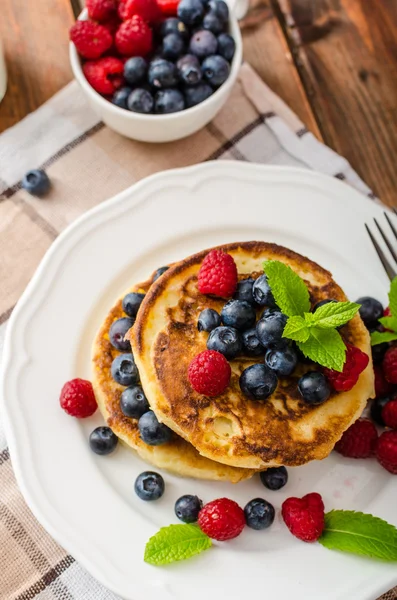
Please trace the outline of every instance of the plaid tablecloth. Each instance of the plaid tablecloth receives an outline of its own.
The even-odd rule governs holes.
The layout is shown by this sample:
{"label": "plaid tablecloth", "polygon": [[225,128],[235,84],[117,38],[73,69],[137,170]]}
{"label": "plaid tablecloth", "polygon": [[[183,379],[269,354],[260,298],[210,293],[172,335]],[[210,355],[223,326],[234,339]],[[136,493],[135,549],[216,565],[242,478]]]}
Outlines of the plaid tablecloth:
{"label": "plaid tablecloth", "polygon": [[[45,252],[60,232],[80,214],[146,176],[162,170],[217,159],[239,160],[270,164],[299,166],[320,171],[343,180],[371,198],[373,194],[344,158],[322,144],[309,132],[296,116],[259,78],[245,63],[227,105],[207,127],[189,138],[168,144],[154,145],[131,141],[115,133],[103,125],[89,107],[76,83],[70,84],[34,113],[0,136],[0,353],[8,319],[17,301]],[[0,600],[115,600],[115,596],[100,585],[69,555],[53,541],[35,519],[24,501],[15,481],[5,436],[0,423]],[[52,190],[45,199],[36,199],[21,189],[21,177],[29,168],[45,168],[52,182]],[[397,588],[384,595],[383,600],[397,599]]]}

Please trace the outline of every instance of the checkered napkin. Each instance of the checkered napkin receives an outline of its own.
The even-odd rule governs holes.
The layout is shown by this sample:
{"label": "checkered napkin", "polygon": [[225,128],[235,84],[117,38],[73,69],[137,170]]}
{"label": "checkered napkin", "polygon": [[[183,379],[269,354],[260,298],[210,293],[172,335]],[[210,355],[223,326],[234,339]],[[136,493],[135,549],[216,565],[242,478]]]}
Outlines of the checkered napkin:
{"label": "checkered napkin", "polygon": [[[132,141],[122,137],[103,125],[89,107],[76,83],[70,84],[34,113],[0,136],[0,352],[8,319],[17,301],[45,252],[60,232],[79,215],[142,178],[162,170],[217,159],[238,160],[270,164],[307,167],[344,180],[368,196],[374,198],[371,191],[352,169],[346,160],[316,140],[295,115],[259,78],[246,63],[241,69],[238,81],[226,106],[209,125],[193,136],[173,143],[154,145]],[[0,423],[0,600],[116,600],[115,596],[98,583],[43,530],[26,505],[16,484],[3,430]],[[21,188],[21,177],[29,168],[45,168],[52,182],[52,190],[45,199],[34,199]],[[384,596],[383,600],[397,599],[397,588]]]}

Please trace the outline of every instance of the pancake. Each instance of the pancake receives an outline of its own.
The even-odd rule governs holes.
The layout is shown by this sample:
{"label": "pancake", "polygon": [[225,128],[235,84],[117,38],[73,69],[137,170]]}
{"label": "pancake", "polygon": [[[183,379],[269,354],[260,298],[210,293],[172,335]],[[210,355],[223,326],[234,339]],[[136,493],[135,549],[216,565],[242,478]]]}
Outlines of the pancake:
{"label": "pancake", "polygon": [[[124,316],[121,298],[110,311],[99,331],[93,345],[92,358],[93,374],[92,381],[98,406],[107,424],[122,441],[137,452],[142,459],[158,468],[167,470],[181,476],[220,481],[229,481],[235,483],[251,477],[255,471],[248,469],[239,469],[215,462],[202,456],[186,441],[174,433],[171,442],[158,446],[150,446],[143,442],[140,436],[136,419],[129,418],[122,413],[119,402],[121,393],[125,388],[114,381],[111,376],[110,369],[113,360],[120,352],[113,347],[109,340],[108,332],[111,325],[116,319]],[[127,292],[147,292],[152,282],[148,282],[134,286]]]}
{"label": "pancake", "polygon": [[[150,290],[140,308],[135,325],[128,333],[147,397],[158,418],[187,440],[204,456],[226,464],[246,468],[261,469],[272,466],[296,466],[327,457],[343,433],[361,414],[368,398],[373,395],[374,379],[371,361],[352,391],[340,393],[333,392],[326,402],[318,406],[310,406],[303,401],[297,389],[298,378],[306,371],[320,369],[319,365],[300,363],[292,377],[281,379],[274,393],[266,401],[252,401],[243,395],[239,386],[239,376],[246,367],[262,359],[238,358],[231,361],[232,375],[230,386],[219,396],[210,399],[195,392],[188,381],[188,366],[195,355],[206,349],[207,333],[197,331],[198,316],[203,309],[210,307],[220,312],[226,300],[200,295],[197,286],[197,274],[208,249],[173,265]],[[284,247],[262,242],[231,243],[220,247],[234,257],[241,280],[249,276],[256,278],[263,273],[263,261],[269,259],[279,260],[287,264],[304,279],[309,288],[312,305],[325,298],[347,301],[344,292],[333,280],[330,273],[312,261]],[[341,331],[345,341],[352,343],[371,356],[369,335],[358,314]]]}

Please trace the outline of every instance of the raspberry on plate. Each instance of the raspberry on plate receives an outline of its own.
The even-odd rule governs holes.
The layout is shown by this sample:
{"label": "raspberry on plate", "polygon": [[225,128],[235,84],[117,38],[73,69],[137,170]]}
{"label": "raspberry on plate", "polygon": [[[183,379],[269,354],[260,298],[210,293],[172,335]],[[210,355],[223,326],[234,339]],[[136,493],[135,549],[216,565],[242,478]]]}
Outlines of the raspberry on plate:
{"label": "raspberry on plate", "polygon": [[152,31],[145,21],[138,15],[134,15],[132,18],[125,21],[121,24],[115,35],[115,44],[117,49],[120,54],[128,56],[146,56],[152,49]]}
{"label": "raspberry on plate", "polygon": [[386,403],[382,410],[381,414],[383,421],[387,427],[389,427],[392,429],[397,429],[397,400],[395,399]]}
{"label": "raspberry on plate", "polygon": [[349,391],[355,386],[362,371],[364,371],[369,362],[369,356],[356,347],[347,343],[346,360],[342,373],[328,368],[324,368],[324,373],[335,390],[339,392],[344,391]]}
{"label": "raspberry on plate", "polygon": [[376,456],[379,463],[388,471],[393,474],[397,474],[397,431],[387,431],[382,433],[377,442],[376,449]]}
{"label": "raspberry on plate", "polygon": [[69,33],[70,39],[75,45],[78,52],[81,56],[87,59],[97,59],[103,54],[112,46],[113,40],[112,36],[108,29],[102,25],[89,21],[84,21],[78,20],[71,28]]}
{"label": "raspberry on plate", "polygon": [[348,428],[343,434],[341,439],[335,444],[335,450],[346,457],[357,458],[366,458],[371,456],[374,454],[376,443],[378,438],[377,431],[373,423],[368,419],[359,419]]}
{"label": "raspberry on plate", "polygon": [[61,391],[60,398],[60,404],[64,411],[71,416],[79,418],[85,418],[94,414],[97,408],[97,404],[91,382],[78,378],[76,378],[65,383]]}
{"label": "raspberry on plate", "polygon": [[142,17],[142,19],[148,23],[155,23],[161,19],[161,12],[155,0],[125,0],[119,4],[119,14],[122,19],[125,20],[131,19],[134,15],[138,15]]}
{"label": "raspberry on plate", "polygon": [[393,384],[397,384],[397,345],[388,349],[385,354],[382,365],[384,374],[387,381]]}
{"label": "raspberry on plate", "polygon": [[211,538],[220,541],[224,541],[232,539],[238,536],[243,530],[245,526],[245,517],[243,509],[234,501],[227,498],[221,498],[212,501],[205,505],[199,513],[198,520],[198,525],[203,532]]}
{"label": "raspberry on plate", "polygon": [[123,85],[123,71],[124,67],[123,63],[120,59],[113,57],[105,57],[94,61],[88,61],[83,66],[83,72],[88,82],[95,90],[101,94],[108,95],[112,94]]}
{"label": "raspberry on plate", "polygon": [[226,298],[232,296],[236,290],[237,286],[237,267],[233,257],[221,250],[212,250],[207,254],[202,263],[198,275],[198,288],[201,294],[211,294],[217,296]]}
{"label": "raspberry on plate", "polygon": [[157,4],[162,14],[169,16],[174,16],[177,14],[177,10],[178,6],[180,0],[157,0]]}
{"label": "raspberry on plate", "polygon": [[300,498],[293,497],[286,499],[282,505],[282,516],[285,523],[293,535],[299,539],[306,542],[315,542],[321,535],[325,526],[324,515],[324,506],[321,495],[317,493],[310,493]]}
{"label": "raspberry on plate", "polygon": [[374,365],[375,385],[375,396],[378,398],[387,396],[391,394],[394,390],[394,386],[387,381],[384,375],[382,367],[379,365]]}
{"label": "raspberry on plate", "polygon": [[194,390],[199,393],[209,397],[217,396],[224,392],[230,383],[231,371],[230,365],[224,356],[219,352],[212,350],[205,350],[196,356],[189,365],[188,376],[190,382]]}
{"label": "raspberry on plate", "polygon": [[100,22],[106,22],[116,14],[117,9],[117,5],[116,0],[86,0],[86,6],[90,19]]}

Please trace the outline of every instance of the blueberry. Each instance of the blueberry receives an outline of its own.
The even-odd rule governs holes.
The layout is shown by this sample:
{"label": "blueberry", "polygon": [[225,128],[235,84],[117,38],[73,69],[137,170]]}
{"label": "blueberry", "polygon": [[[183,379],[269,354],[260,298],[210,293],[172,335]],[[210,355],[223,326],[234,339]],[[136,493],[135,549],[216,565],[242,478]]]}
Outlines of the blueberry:
{"label": "blueberry", "polygon": [[178,5],[177,14],[180,20],[184,23],[189,26],[198,25],[201,21],[204,14],[204,6],[200,0],[181,0]]}
{"label": "blueberry", "polygon": [[356,302],[361,305],[359,311],[360,315],[366,326],[369,326],[375,322],[383,316],[383,307],[381,303],[377,300],[371,297],[360,297]]}
{"label": "blueberry", "polygon": [[154,282],[164,273],[169,269],[169,266],[163,266],[156,270],[156,271],[153,277],[153,282]]}
{"label": "blueberry", "polygon": [[169,442],[172,436],[172,431],[165,425],[159,422],[154,412],[150,410],[141,416],[138,422],[138,426],[141,438],[147,445],[156,446]]}
{"label": "blueberry", "polygon": [[241,339],[237,330],[231,327],[220,326],[214,329],[210,334],[207,340],[207,349],[211,350],[215,350],[223,354],[229,360],[234,358],[241,353],[242,347]]}
{"label": "blueberry", "polygon": [[172,17],[167,19],[162,23],[160,32],[162,38],[165,38],[168,34],[172,33],[176,33],[180,35],[185,40],[187,40],[189,36],[189,32],[185,24],[179,19],[175,17]]}
{"label": "blueberry", "polygon": [[24,189],[32,195],[37,196],[43,196],[49,191],[50,187],[50,180],[44,170],[35,169],[27,172],[24,176],[21,184]]}
{"label": "blueberry", "polygon": [[390,400],[395,399],[395,396],[387,396],[382,398],[377,398],[372,401],[370,411],[372,420],[377,424],[383,427],[385,427],[384,421],[382,417],[382,411],[384,407]]}
{"label": "blueberry", "polygon": [[202,311],[199,316],[198,321],[197,327],[198,331],[203,331],[210,332],[217,327],[221,326],[221,318],[218,312],[213,309],[207,308]]}
{"label": "blueberry", "polygon": [[[200,63],[197,57],[191,54],[187,54],[178,60],[177,65],[178,72],[180,80],[187,85],[195,85],[199,83],[202,77],[202,75]],[[187,106],[189,106],[189,101],[186,96]],[[191,107],[195,104],[190,104]]]}
{"label": "blueberry", "polygon": [[317,405],[323,403],[329,398],[331,390],[329,384],[325,375],[317,371],[311,371],[304,374],[298,381],[298,389],[304,401],[311,405]]}
{"label": "blueberry", "polygon": [[124,297],[122,303],[123,310],[129,317],[134,318],[136,317],[139,308],[145,296],[143,293],[131,292]]}
{"label": "blueberry", "polygon": [[144,414],[150,410],[150,407],[143,390],[141,386],[136,385],[126,388],[122,393],[120,399],[120,407],[124,415],[125,415],[131,418],[139,419]]}
{"label": "blueberry", "polygon": [[155,89],[169,88],[178,84],[178,75],[176,66],[173,63],[162,58],[159,58],[152,61],[149,66],[148,77],[149,82]]}
{"label": "blueberry", "polygon": [[225,25],[223,21],[215,14],[213,12],[209,12],[204,16],[203,23],[203,28],[210,31],[215,35],[217,35],[224,31]]}
{"label": "blueberry", "polygon": [[147,72],[148,66],[147,61],[143,57],[135,56],[126,61],[124,65],[124,77],[126,81],[129,85],[134,86],[144,81]]}
{"label": "blueberry", "polygon": [[287,346],[280,349],[269,349],[266,354],[265,358],[265,362],[269,368],[270,368],[280,377],[285,377],[292,374],[299,360],[295,351],[292,346]]}
{"label": "blueberry", "polygon": [[118,383],[124,386],[130,386],[138,383],[139,379],[139,373],[132,354],[126,353],[117,356],[113,361],[111,367],[111,373],[114,380]]}
{"label": "blueberry", "polygon": [[223,23],[227,23],[229,16],[229,11],[228,6],[224,0],[210,0],[208,3],[208,7],[209,11],[218,17]]}
{"label": "blueberry", "polygon": [[212,32],[204,29],[205,30],[200,30],[193,34],[190,41],[189,50],[190,52],[201,59],[215,54],[217,47],[217,40]]}
{"label": "blueberry", "polygon": [[277,387],[278,379],[276,374],[264,364],[259,363],[250,366],[243,371],[240,377],[239,383],[242,391],[247,397],[253,400],[263,400],[269,397]]}
{"label": "blueberry", "polygon": [[243,354],[250,356],[258,356],[264,354],[265,351],[258,338],[256,334],[256,328],[254,327],[245,331],[241,334],[242,348]]}
{"label": "blueberry", "polygon": [[182,521],[186,523],[195,523],[198,519],[198,515],[203,505],[202,501],[198,497],[194,495],[184,495],[177,500],[175,504],[175,513],[178,518]]}
{"label": "blueberry", "polygon": [[239,330],[245,330],[250,328],[256,323],[256,314],[255,310],[249,302],[233,299],[225,304],[221,312],[221,318],[224,325],[232,327]]}
{"label": "blueberry", "polygon": [[285,346],[286,344],[286,340],[282,338],[284,328],[287,321],[287,316],[280,312],[274,312],[264,315],[257,323],[256,328],[257,336],[261,344],[266,348],[271,348]]}
{"label": "blueberry", "polygon": [[271,526],[275,517],[275,510],[272,504],[261,498],[256,498],[247,503],[244,509],[244,513],[247,526],[255,530],[262,530]]}
{"label": "blueberry", "polygon": [[185,108],[185,102],[184,98],[182,94],[179,90],[175,89],[165,89],[157,92],[155,99],[155,114],[166,114],[173,113],[181,111]]}
{"label": "blueberry", "polygon": [[267,279],[267,277],[265,274],[258,277],[255,281],[253,285],[253,297],[256,303],[262,306],[277,307]]}
{"label": "blueberry", "polygon": [[112,345],[117,349],[121,351],[127,351],[131,349],[129,340],[124,339],[126,334],[133,325],[135,320],[125,317],[116,320],[112,324],[109,331],[109,339]]}
{"label": "blueberry", "polygon": [[162,476],[155,472],[149,471],[145,471],[139,475],[136,479],[134,486],[135,492],[139,498],[145,501],[153,501],[158,499],[164,494],[165,486],[164,480]]}
{"label": "blueberry", "polygon": [[136,88],[130,95],[127,101],[127,106],[129,110],[135,112],[143,114],[152,114],[154,105],[154,100],[152,94],[148,90],[141,88]]}
{"label": "blueberry", "polygon": [[335,303],[338,301],[334,299],[325,299],[316,303],[312,310],[312,312],[314,312],[319,308],[329,303]]}
{"label": "blueberry", "polygon": [[129,108],[127,106],[127,100],[132,91],[133,90],[129,87],[122,87],[115,92],[112,98],[112,103],[121,108],[125,109]]}
{"label": "blueberry", "polygon": [[389,343],[380,343],[382,344],[378,344],[371,347],[373,364],[379,364],[381,363],[386,352],[389,347]]}
{"label": "blueberry", "polygon": [[251,277],[238,282],[236,291],[233,298],[243,301],[249,302],[250,304],[254,304],[253,293],[253,287],[254,281]]}
{"label": "blueberry", "polygon": [[170,33],[164,37],[162,47],[162,55],[167,59],[172,60],[176,60],[183,54],[185,46],[183,38],[179,34],[175,33]]}
{"label": "blueberry", "polygon": [[283,466],[279,467],[273,467],[266,470],[260,473],[260,478],[263,485],[267,488],[271,490],[278,490],[285,486],[288,480],[288,474],[287,469]]}
{"label": "blueberry", "polygon": [[109,454],[114,451],[118,443],[118,438],[109,427],[104,426],[100,426],[93,430],[89,438],[89,443],[91,450],[97,454],[101,455],[105,455]]}
{"label": "blueberry", "polygon": [[217,37],[218,45],[217,53],[222,56],[228,61],[231,62],[234,56],[235,50],[236,45],[233,37],[226,33],[222,33]]}
{"label": "blueberry", "polygon": [[184,91],[187,109],[201,103],[208,98],[213,94],[213,90],[208,84],[204,83],[199,83],[198,85],[186,87]]}

